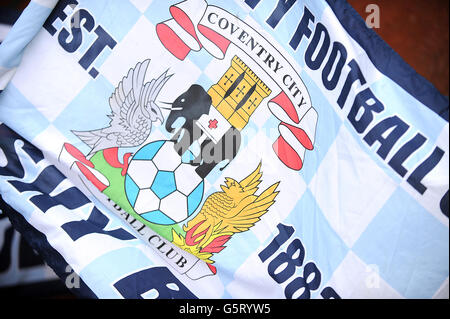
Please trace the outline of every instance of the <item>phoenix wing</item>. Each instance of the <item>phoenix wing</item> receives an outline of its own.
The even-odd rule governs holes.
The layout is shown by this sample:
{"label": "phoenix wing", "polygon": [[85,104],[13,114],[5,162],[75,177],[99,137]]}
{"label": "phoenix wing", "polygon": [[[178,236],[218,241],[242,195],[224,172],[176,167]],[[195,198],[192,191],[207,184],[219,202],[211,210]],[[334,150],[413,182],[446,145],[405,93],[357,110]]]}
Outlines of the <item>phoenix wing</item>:
{"label": "phoenix wing", "polygon": [[275,183],[258,196],[252,195],[248,196],[243,202],[250,202],[246,205],[233,216],[226,216],[224,217],[220,226],[221,231],[237,233],[246,231],[259,221],[262,216],[268,211],[269,207],[275,203],[275,199],[279,192],[275,190],[278,187],[279,183]]}

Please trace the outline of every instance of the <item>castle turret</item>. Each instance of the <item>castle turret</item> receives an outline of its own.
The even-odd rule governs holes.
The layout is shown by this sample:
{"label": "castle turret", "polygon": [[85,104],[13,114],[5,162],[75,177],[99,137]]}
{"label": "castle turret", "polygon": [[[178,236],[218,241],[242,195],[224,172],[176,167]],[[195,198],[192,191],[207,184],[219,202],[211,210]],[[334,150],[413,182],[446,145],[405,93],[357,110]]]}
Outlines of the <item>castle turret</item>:
{"label": "castle turret", "polygon": [[195,158],[194,162],[201,163],[195,170],[202,178],[206,177],[213,168],[219,163],[226,159],[230,162],[236,155],[239,149],[241,141],[241,131],[248,123],[251,116],[264,99],[270,95],[271,91],[255,73],[238,57],[234,56],[230,66],[217,83],[211,86],[207,92],[211,99],[211,105],[208,114],[203,114],[195,123],[201,129],[202,133],[196,141],[200,147],[199,152],[195,152],[193,148],[190,149]]}
{"label": "castle turret", "polygon": [[247,65],[238,57],[234,56],[231,65],[218,82],[211,87],[208,92],[212,99],[212,104],[217,111],[228,121],[231,126],[241,130],[247,125],[251,116],[263,99],[270,95],[271,91]]}

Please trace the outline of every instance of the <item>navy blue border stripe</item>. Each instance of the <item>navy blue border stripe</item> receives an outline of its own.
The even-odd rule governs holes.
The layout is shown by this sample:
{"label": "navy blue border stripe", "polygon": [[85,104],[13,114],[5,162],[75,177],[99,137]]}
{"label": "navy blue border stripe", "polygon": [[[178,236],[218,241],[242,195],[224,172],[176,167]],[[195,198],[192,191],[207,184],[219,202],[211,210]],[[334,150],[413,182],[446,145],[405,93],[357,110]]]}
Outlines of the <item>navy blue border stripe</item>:
{"label": "navy blue border stripe", "polygon": [[[14,228],[22,235],[30,246],[39,253],[39,254],[44,260],[55,272],[62,281],[65,282],[66,278],[73,273],[67,273],[66,270],[68,264],[58,251],[55,250],[48,242],[45,235],[36,229],[26,221],[26,219],[7,204],[0,195],[0,208],[2,211],[9,219]],[[80,288],[72,288],[68,290],[78,297],[83,298],[97,299],[97,297],[93,291],[87,286],[80,277]]]}
{"label": "navy blue border stripe", "polygon": [[436,113],[445,120],[449,122],[449,102],[448,98],[442,95],[429,81],[419,74],[409,65],[373,30],[367,27],[365,22],[355,9],[345,0],[326,0],[329,5],[340,22],[349,35],[365,50],[372,62],[377,68],[381,72],[390,78],[415,98]]}

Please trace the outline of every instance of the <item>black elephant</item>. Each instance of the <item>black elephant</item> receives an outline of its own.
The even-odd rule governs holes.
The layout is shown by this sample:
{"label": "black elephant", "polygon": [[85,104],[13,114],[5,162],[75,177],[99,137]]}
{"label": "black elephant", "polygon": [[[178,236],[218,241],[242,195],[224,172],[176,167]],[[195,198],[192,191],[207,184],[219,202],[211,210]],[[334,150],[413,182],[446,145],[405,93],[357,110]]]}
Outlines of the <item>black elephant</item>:
{"label": "black elephant", "polygon": [[168,132],[172,132],[175,130],[172,126],[178,118],[185,118],[185,122],[182,127],[192,133],[194,122],[192,121],[199,119],[201,115],[208,114],[212,102],[211,98],[201,85],[194,84],[185,92],[175,99],[175,100],[171,105],[171,111],[166,122],[165,127]]}
{"label": "black elephant", "polygon": [[199,85],[193,84],[188,90],[177,97],[173,103],[171,103],[171,111],[166,121],[165,128],[169,133],[173,133],[174,130],[173,125],[177,119],[184,117],[185,121],[181,128],[171,139],[177,143],[175,143],[175,148],[180,156],[192,145],[194,141],[201,137],[202,131],[196,128],[194,121],[199,119],[204,114],[208,114],[212,100],[205,90]]}
{"label": "black elephant", "polygon": [[[171,103],[171,110],[165,125],[166,130],[171,133],[174,131],[173,125],[177,119],[184,118],[185,122],[172,138],[175,143],[175,149],[181,157],[195,141],[199,140],[204,133],[194,122],[200,118],[203,114],[208,114],[211,107],[212,100],[208,93],[200,85],[194,84]],[[189,163],[196,166],[196,172],[200,177],[205,178],[215,166],[227,158],[230,161],[220,170],[223,170],[236,155],[239,149],[241,141],[240,131],[231,127],[224,135],[217,144],[207,137],[200,144],[200,154]]]}

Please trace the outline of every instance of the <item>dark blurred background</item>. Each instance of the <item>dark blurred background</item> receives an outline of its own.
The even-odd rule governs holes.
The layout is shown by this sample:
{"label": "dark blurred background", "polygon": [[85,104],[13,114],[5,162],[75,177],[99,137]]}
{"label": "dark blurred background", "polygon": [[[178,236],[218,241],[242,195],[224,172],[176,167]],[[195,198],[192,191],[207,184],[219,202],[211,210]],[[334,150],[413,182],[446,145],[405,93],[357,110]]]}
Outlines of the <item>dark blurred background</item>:
{"label": "dark blurred background", "polygon": [[[420,74],[430,81],[445,96],[449,97],[449,0],[347,0],[365,20],[372,12],[366,12],[367,5],[376,4],[380,11],[379,28],[374,29],[398,54]],[[43,262],[10,226],[3,225],[8,221],[0,214],[0,268],[0,276],[9,276],[8,272],[17,277],[18,285],[5,287],[0,281],[0,296],[5,295],[63,298],[73,298],[71,294],[60,281],[53,276],[49,276],[42,282],[37,281],[27,282],[29,272],[44,266]],[[8,30],[8,26],[14,22],[30,1],[24,0],[0,0],[0,42]],[[23,268],[13,270],[11,265],[18,265]],[[10,276],[7,281],[12,282]]]}
{"label": "dark blurred background", "polygon": [[374,30],[409,64],[420,74],[430,81],[445,96],[449,97],[449,0],[347,0],[365,20],[370,13],[366,13],[366,7],[370,4],[377,4],[380,9],[380,28]]}

